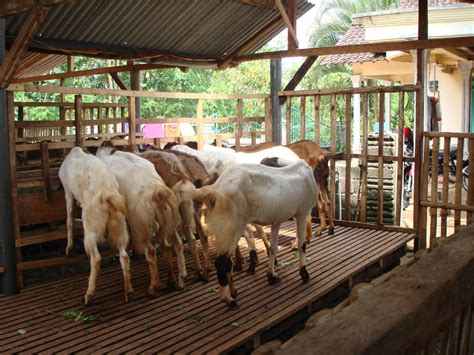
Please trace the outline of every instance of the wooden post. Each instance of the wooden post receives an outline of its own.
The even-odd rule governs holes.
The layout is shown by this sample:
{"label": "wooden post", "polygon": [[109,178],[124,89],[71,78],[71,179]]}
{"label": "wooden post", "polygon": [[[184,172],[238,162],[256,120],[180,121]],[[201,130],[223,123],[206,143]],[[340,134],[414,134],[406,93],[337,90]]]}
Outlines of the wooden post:
{"label": "wooden post", "polygon": [[251,144],[252,146],[256,145],[256,132],[252,131],[254,132],[251,132]]}
{"label": "wooden post", "polygon": [[[468,151],[469,157],[468,161],[469,167],[468,187],[467,196],[467,200],[466,202],[468,206],[473,206],[474,204],[474,172],[473,174],[474,168],[474,139],[472,138],[468,140]],[[470,224],[473,220],[473,213],[471,212],[467,212],[467,224]]]}
{"label": "wooden post", "polygon": [[128,101],[129,121],[129,146],[134,146],[136,141],[136,109],[135,104],[136,102],[134,97],[128,97]]}
{"label": "wooden post", "polygon": [[437,245],[436,239],[437,227],[437,208],[433,206],[433,201],[434,203],[438,202],[437,188],[438,184],[438,164],[439,142],[439,137],[434,137],[433,142],[431,162],[431,170],[432,174],[431,179],[431,195],[430,200],[431,204],[430,211],[430,220],[431,224],[430,231],[430,247],[431,249]]}
{"label": "wooden post", "polygon": [[[414,223],[413,227],[419,231],[418,236],[415,240],[415,251],[419,249],[425,249],[427,245],[426,240],[420,240],[420,235],[424,227],[419,225],[420,220],[419,216],[420,210],[420,188],[422,176],[421,175],[421,162],[428,158],[423,158],[422,145],[424,121],[424,104],[425,98],[424,67],[424,51],[420,49],[416,51],[417,64],[416,77],[416,83],[419,87],[416,93],[415,118],[415,138],[414,147],[415,157],[414,170],[415,174],[414,179]],[[427,0],[418,0],[418,40],[428,39],[428,7]],[[429,151],[424,150],[425,154]]]}
{"label": "wooden post", "polygon": [[204,143],[203,126],[203,103],[201,99],[198,99],[197,102],[196,115],[198,123],[197,131],[198,135],[198,150],[202,150],[203,148]]}
{"label": "wooden post", "polygon": [[75,98],[75,142],[76,146],[82,147],[83,146],[82,137],[82,125],[83,115],[82,96],[80,95],[76,95]]}
{"label": "wooden post", "polygon": [[[18,122],[23,122],[24,118],[24,108],[23,106],[19,106],[18,109],[18,116],[17,118]],[[18,128],[17,133],[17,137],[19,138],[23,138],[24,136],[24,128]]]}
{"label": "wooden post", "polygon": [[404,188],[404,174],[403,176],[404,168],[403,158],[404,156],[404,138],[403,134],[404,128],[404,93],[403,91],[399,93],[398,123],[398,134],[397,157],[397,174],[396,197],[396,225],[400,227],[401,219],[403,195],[405,193],[401,190]]}
{"label": "wooden post", "polygon": [[368,190],[367,186],[368,170],[368,114],[369,98],[369,94],[363,94],[362,97],[362,115],[363,123],[362,154],[362,167],[361,182],[362,186],[361,191],[361,222],[365,223],[367,215],[367,196]]}
{"label": "wooden post", "polygon": [[41,158],[41,163],[42,177],[44,189],[45,202],[49,201],[51,194],[51,186],[49,172],[49,150],[48,143],[46,142],[42,142],[40,146]]}
{"label": "wooden post", "polygon": [[346,139],[345,156],[346,160],[345,179],[345,198],[344,219],[349,221],[351,220],[350,205],[351,183],[351,102],[352,94],[346,94],[346,110],[345,114],[346,126]]}
{"label": "wooden post", "polygon": [[236,106],[237,112],[237,123],[235,133],[235,146],[236,152],[240,150],[241,143],[240,145],[240,140],[242,137],[243,129],[242,125],[243,119],[243,100],[241,99],[237,99],[237,108]]}
{"label": "wooden post", "polygon": [[[7,103],[7,92],[2,88],[0,88],[0,161],[4,162],[3,167],[0,171],[0,200],[2,204],[2,208],[0,212],[0,239],[3,245],[2,252],[0,256],[0,262],[4,269],[4,273],[0,275],[2,282],[2,291],[4,295],[8,296],[18,293],[18,288],[16,274],[16,270],[15,229],[14,211],[16,208],[16,171],[15,148],[14,112],[13,101],[13,93],[8,91],[8,106]],[[4,66],[5,52],[5,19],[0,17],[0,64]]]}
{"label": "wooden post", "polygon": [[[141,78],[140,71],[136,70],[134,70],[130,72],[131,88],[131,90],[141,90]],[[141,99],[140,97],[136,97],[134,98],[135,104],[135,113],[134,115],[136,119],[140,119],[141,117]],[[137,124],[135,128],[135,132],[140,132],[141,128],[140,124]],[[131,63],[133,64],[133,60]]]}
{"label": "wooden post", "polygon": [[306,135],[306,122],[305,118],[306,114],[306,97],[302,95],[301,99],[300,116],[301,114],[300,120],[301,118],[300,125],[300,139],[303,140],[305,139]]}
{"label": "wooden post", "polygon": [[320,96],[315,94],[314,99],[314,124],[315,142],[319,145],[321,145],[320,138]]}
{"label": "wooden post", "polygon": [[[450,141],[450,137],[444,137],[443,160],[443,178],[442,197],[442,201],[445,205],[448,203],[449,183],[449,159]],[[441,211],[441,237],[447,237],[447,219],[448,211],[445,207]]]}
{"label": "wooden post", "polygon": [[285,144],[287,145],[291,144],[291,104],[292,98],[290,97],[288,97],[286,103],[286,140]]}
{"label": "wooden post", "polygon": [[421,175],[420,196],[418,203],[420,207],[419,218],[420,218],[419,227],[419,249],[426,249],[427,245],[427,207],[420,206],[422,202],[426,202],[428,194],[428,179],[430,159],[429,154],[429,145],[430,141],[429,137],[424,137],[423,151],[423,155],[427,157],[423,161],[422,171]]}
{"label": "wooden post", "polygon": [[383,214],[384,210],[384,193],[383,189],[384,175],[384,170],[383,168],[384,164],[383,160],[384,152],[384,93],[379,93],[379,101],[378,120],[379,126],[378,139],[378,206],[377,210],[378,222],[379,226],[384,224]]}
{"label": "wooden post", "polygon": [[[330,151],[332,156],[334,157],[336,150],[336,95],[332,93],[330,104],[330,118],[331,122],[330,123],[331,127],[330,138]],[[331,157],[330,162],[330,196],[331,208],[335,208],[335,202],[336,198],[335,189],[335,159]],[[339,214],[339,220],[341,217]],[[340,188],[338,192],[340,193]]]}
{"label": "wooden post", "polygon": [[[297,31],[296,27],[297,21],[297,5],[298,1],[296,0],[288,0],[287,5],[287,13],[295,35]],[[298,44],[296,38],[293,38],[296,36],[291,36],[290,33],[290,29],[288,29],[288,48],[289,50],[293,50],[298,48]]]}
{"label": "wooden post", "polygon": [[281,109],[280,107],[278,93],[281,88],[282,75],[281,64],[281,59],[277,58],[270,61],[270,80],[271,100],[272,104],[271,108],[272,118],[272,141],[277,144],[282,144],[282,136],[281,113]]}
{"label": "wooden post", "polygon": [[[463,161],[464,142],[464,138],[458,138],[457,142],[456,171],[455,199],[455,204],[460,206],[462,195],[462,183],[460,183],[462,180],[462,168],[463,170],[462,164],[459,163]],[[454,220],[455,232],[458,232],[460,227],[460,223],[461,211],[455,209],[454,214]]]}
{"label": "wooden post", "polygon": [[272,108],[271,99],[270,97],[265,99],[265,142],[271,142],[272,140],[273,135],[272,131]]}

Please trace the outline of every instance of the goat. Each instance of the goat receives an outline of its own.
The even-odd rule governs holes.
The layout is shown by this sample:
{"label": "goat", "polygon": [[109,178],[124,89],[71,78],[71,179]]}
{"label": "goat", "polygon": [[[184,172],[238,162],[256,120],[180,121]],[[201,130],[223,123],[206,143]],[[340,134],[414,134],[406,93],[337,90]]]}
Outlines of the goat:
{"label": "goat", "polygon": [[90,259],[91,269],[87,290],[84,299],[85,305],[89,304],[95,294],[96,284],[100,269],[101,257],[97,245],[104,241],[106,231],[108,244],[118,250],[122,269],[125,287],[125,301],[128,301],[128,295],[133,292],[131,282],[129,257],[126,251],[129,241],[126,224],[126,216],[127,212],[124,198],[119,194],[117,181],[113,175],[108,172],[106,167],[99,159],[92,155],[84,153],[80,147],[74,147],[68,154],[61,165],[59,171],[59,177],[64,188],[67,213],[67,242],[66,255],[71,256],[73,244],[73,211],[74,199],[82,206],[82,218],[84,230],[84,248]]}
{"label": "goat", "polygon": [[309,281],[305,258],[306,244],[304,238],[306,218],[312,207],[318,193],[312,170],[305,162],[300,160],[294,163],[280,159],[279,165],[286,165],[282,168],[275,168],[253,164],[244,164],[228,168],[213,185],[207,186],[196,190],[195,196],[201,199],[208,208],[208,223],[210,232],[216,236],[217,257],[215,261],[220,289],[220,298],[232,309],[238,308],[235,299],[236,292],[232,280],[232,262],[230,256],[235,250],[239,239],[245,232],[246,226],[251,223],[255,223],[263,225],[271,225],[271,243],[269,265],[267,273],[269,284],[280,282],[273,265],[276,257],[279,229],[281,224],[291,218],[296,217],[298,248],[300,259],[300,275],[304,283]]}
{"label": "goat", "polygon": [[[308,140],[303,140],[287,145],[287,147],[304,160],[313,168],[315,181],[318,185],[320,193],[316,201],[320,217],[320,225],[316,231],[316,236],[321,235],[323,230],[326,229],[326,214],[328,214],[329,220],[328,233],[332,235],[334,232],[334,212],[331,206],[328,184],[329,173],[328,160],[325,151],[315,142]],[[266,142],[257,145],[240,148],[239,152],[256,152],[267,149],[272,146],[276,146],[276,144],[272,142]],[[307,229],[307,236],[311,234],[311,229]]]}
{"label": "goat", "polygon": [[144,253],[148,263],[151,279],[148,291],[149,295],[155,295],[156,290],[159,286],[159,277],[155,249],[152,243],[152,237],[156,232],[158,244],[162,246],[163,254],[167,263],[169,276],[168,281],[168,287],[174,287],[174,275],[172,274],[170,244],[174,246],[178,259],[178,287],[183,289],[186,276],[186,270],[182,243],[175,231],[176,226],[180,220],[177,208],[177,203],[175,195],[165,184],[163,180],[157,173],[152,163],[132,153],[117,151],[110,147],[110,141],[108,145],[104,145],[97,151],[97,157],[102,160],[117,179],[120,193],[124,196],[129,210],[128,221],[130,226],[133,245],[135,250],[140,253]]}
{"label": "goat", "polygon": [[182,163],[176,155],[167,151],[153,150],[149,150],[139,155],[151,162],[160,176],[168,187],[175,191],[176,186],[182,185],[177,192],[178,207],[181,218],[181,227],[187,240],[194,258],[195,268],[198,279],[208,281],[208,270],[210,267],[208,236],[204,233],[199,234],[204,253],[206,267],[206,271],[202,268],[194,234],[196,227],[194,205],[192,198],[185,194],[185,190],[189,190],[189,187],[183,186],[186,184],[192,184],[192,179],[188,174]]}

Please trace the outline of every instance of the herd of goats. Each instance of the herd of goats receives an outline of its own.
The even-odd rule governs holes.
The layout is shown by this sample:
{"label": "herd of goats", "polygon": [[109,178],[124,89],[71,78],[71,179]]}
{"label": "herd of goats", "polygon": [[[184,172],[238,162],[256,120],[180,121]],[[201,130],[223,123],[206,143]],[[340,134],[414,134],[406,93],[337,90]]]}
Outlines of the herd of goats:
{"label": "herd of goats", "polygon": [[[94,155],[75,147],[68,154],[60,167],[59,176],[64,188],[67,212],[67,241],[66,255],[70,255],[73,247],[73,215],[74,199],[82,208],[82,220],[84,232],[84,248],[90,259],[91,270],[84,303],[90,303],[95,294],[101,260],[98,245],[106,241],[110,247],[118,250],[125,286],[125,301],[133,290],[131,282],[128,248],[145,255],[151,278],[148,294],[154,295],[160,284],[155,246],[159,246],[167,268],[169,288],[183,288],[187,274],[181,235],[185,236],[194,260],[194,267],[198,279],[207,281],[211,265],[208,236],[201,223],[200,210],[205,204],[207,232],[214,237],[217,255],[214,262],[220,287],[220,296],[230,309],[237,309],[236,292],[232,280],[232,269],[242,270],[242,258],[238,245],[239,240],[243,235],[248,243],[250,259],[248,272],[254,274],[257,261],[252,225],[266,246],[269,257],[267,277],[270,284],[280,282],[275,267],[280,224],[293,218],[296,222],[297,238],[294,246],[299,252],[299,273],[304,283],[309,281],[305,257],[306,245],[311,235],[311,209],[317,203],[321,223],[315,234],[319,235],[326,226],[327,212],[329,219],[329,235],[334,232],[333,215],[328,190],[328,161],[322,149],[315,142],[304,140],[285,146],[278,146],[270,142],[248,147],[242,147],[237,153],[234,149],[204,145],[204,150],[196,150],[184,145],[176,145],[169,149],[159,149],[152,146],[144,151],[120,151],[109,141],[104,142]],[[195,235],[200,239],[204,256],[203,268]],[[174,276],[172,249],[177,257],[178,277]],[[261,225],[271,225],[270,244]],[[235,266],[230,258],[235,255]]]}

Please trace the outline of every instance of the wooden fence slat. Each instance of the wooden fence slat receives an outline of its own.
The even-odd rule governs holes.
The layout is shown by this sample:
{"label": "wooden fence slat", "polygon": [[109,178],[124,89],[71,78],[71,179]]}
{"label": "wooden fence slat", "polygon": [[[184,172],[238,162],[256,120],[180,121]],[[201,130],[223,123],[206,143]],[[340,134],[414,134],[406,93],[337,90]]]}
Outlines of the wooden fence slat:
{"label": "wooden fence slat", "polygon": [[[444,138],[443,162],[443,176],[442,197],[442,201],[445,205],[448,203],[449,185],[449,159],[450,141],[450,137]],[[444,208],[440,211],[441,217],[441,237],[447,237],[447,222],[448,210]]]}
{"label": "wooden fence slat", "polygon": [[272,113],[271,108],[272,110],[271,99],[266,97],[265,102],[265,141],[270,143],[273,139],[272,138],[273,133],[272,124]]}
{"label": "wooden fence slat", "polygon": [[[331,128],[330,137],[330,151],[333,156],[336,152],[336,143],[337,139],[336,124],[336,95],[331,95],[330,104],[330,110]],[[335,176],[335,159],[331,157],[330,162],[330,196],[331,208],[335,208],[336,204],[335,203],[336,199]],[[289,98],[287,102],[291,101]],[[339,220],[341,217],[339,214]]]}
{"label": "wooden fence slat", "polygon": [[235,131],[235,147],[237,151],[240,149],[241,143],[240,141],[242,137],[243,127],[243,100],[241,99],[237,99],[237,108],[236,106],[237,112],[237,123]]}
{"label": "wooden fence slat", "polygon": [[346,144],[345,151],[346,160],[345,162],[346,166],[345,173],[345,198],[344,219],[350,221],[351,219],[350,199],[351,193],[351,137],[351,105],[352,103],[351,98],[352,98],[351,94],[346,94],[346,104],[345,117],[346,123],[345,146]]}
{"label": "wooden fence slat", "polygon": [[[426,202],[427,200],[429,180],[429,173],[430,159],[429,148],[430,138],[425,137],[423,147],[423,155],[426,159],[423,159],[421,186],[420,203]],[[427,208],[421,205],[420,206],[420,224],[419,222],[420,230],[420,234],[419,249],[426,249],[427,245]]]}
{"label": "wooden fence slat", "polygon": [[379,93],[378,120],[379,125],[378,140],[378,197],[377,212],[378,220],[378,224],[383,226],[384,197],[383,187],[384,173],[384,166],[383,162],[384,148],[384,99],[384,93]]}
{"label": "wooden fence slat", "polygon": [[204,142],[203,125],[203,121],[202,123],[203,117],[203,102],[200,98],[197,101],[196,111],[197,123],[198,123],[197,128],[197,135],[198,149],[201,150],[203,149]]}
{"label": "wooden fence slat", "polygon": [[128,97],[128,103],[129,125],[129,145],[133,147],[136,143],[136,105],[135,98],[131,97]]}
{"label": "wooden fence slat", "polygon": [[[466,203],[471,206],[474,205],[474,138],[469,139],[468,152],[469,156],[468,157],[468,174],[469,172],[468,180],[468,184],[467,199]],[[469,224],[473,221],[473,213],[467,213],[466,223]]]}
{"label": "wooden fence slat", "polygon": [[82,103],[82,96],[76,94],[75,99],[75,122],[74,120],[75,128],[75,142],[76,146],[82,147],[83,146],[82,137],[83,132],[82,131],[83,110]]}
{"label": "wooden fence slat", "polygon": [[42,142],[41,145],[41,164],[42,176],[44,191],[45,201],[49,201],[51,194],[51,185],[49,173],[49,154],[48,143],[46,142]]}
{"label": "wooden fence slat", "polygon": [[300,125],[300,139],[302,140],[306,139],[306,97],[302,95],[301,100],[300,115],[301,120]]}
{"label": "wooden fence slat", "polygon": [[[464,143],[464,139],[458,137],[457,142],[456,168],[456,173],[455,196],[455,204],[461,204],[462,192],[462,184],[460,183],[462,180],[462,165],[463,157]],[[459,232],[461,217],[461,211],[454,211],[454,220],[455,232]]]}
{"label": "wooden fence slat", "polygon": [[319,145],[321,145],[320,138],[320,96],[315,94],[314,99],[314,124],[315,142]]}
{"label": "wooden fence slat", "polygon": [[362,168],[361,181],[362,186],[361,193],[361,222],[365,223],[367,218],[367,189],[368,167],[368,124],[369,94],[361,94],[362,104],[363,131],[362,146]]}
{"label": "wooden fence slat", "polygon": [[287,100],[286,103],[286,145],[291,144],[291,101],[292,101],[290,96]]}
{"label": "wooden fence slat", "polygon": [[[439,174],[438,165],[439,143],[439,137],[433,138],[433,143],[431,161],[431,191],[430,202],[438,202],[438,198],[437,194],[438,188],[438,172]],[[430,210],[430,248],[434,248],[437,244],[436,240],[437,226],[437,208],[431,205]]]}
{"label": "wooden fence slat", "polygon": [[404,92],[400,92],[399,95],[398,122],[398,138],[397,153],[398,157],[397,162],[397,174],[396,197],[396,219],[395,224],[400,226],[401,220],[402,208],[402,203],[404,199],[404,164],[403,160],[404,156],[404,116]]}

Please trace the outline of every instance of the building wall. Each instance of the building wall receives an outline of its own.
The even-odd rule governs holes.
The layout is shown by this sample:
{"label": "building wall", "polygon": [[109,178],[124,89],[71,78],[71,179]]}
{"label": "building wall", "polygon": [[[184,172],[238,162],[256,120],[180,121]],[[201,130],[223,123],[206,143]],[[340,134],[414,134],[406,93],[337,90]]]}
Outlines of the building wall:
{"label": "building wall", "polygon": [[[462,132],[462,79],[459,71],[456,67],[451,74],[443,73],[442,72],[440,67],[436,67],[436,78],[439,82],[439,93],[442,117],[441,126],[441,131],[448,132]],[[434,79],[434,73],[430,73],[430,80]]]}

